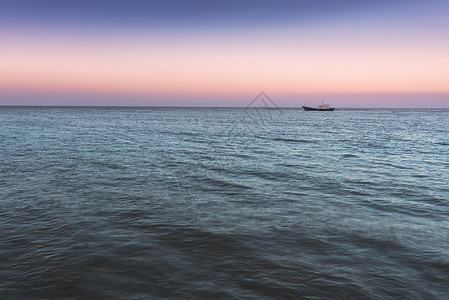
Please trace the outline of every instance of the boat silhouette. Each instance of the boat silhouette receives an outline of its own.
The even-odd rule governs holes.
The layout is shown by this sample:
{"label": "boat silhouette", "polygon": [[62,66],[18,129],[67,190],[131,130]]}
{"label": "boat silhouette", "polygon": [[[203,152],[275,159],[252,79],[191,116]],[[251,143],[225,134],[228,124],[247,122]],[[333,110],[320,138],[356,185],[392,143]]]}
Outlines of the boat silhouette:
{"label": "boat silhouette", "polygon": [[324,104],[324,103],[320,105],[318,106],[320,107],[316,108],[307,106],[302,106],[302,108],[306,111],[333,111],[336,109],[329,106],[331,105],[327,104]]}

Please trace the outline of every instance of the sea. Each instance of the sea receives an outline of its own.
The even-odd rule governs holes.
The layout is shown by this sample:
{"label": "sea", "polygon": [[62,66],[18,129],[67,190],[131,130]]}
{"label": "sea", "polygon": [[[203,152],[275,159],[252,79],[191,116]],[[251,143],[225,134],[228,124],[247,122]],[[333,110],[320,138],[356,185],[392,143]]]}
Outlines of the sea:
{"label": "sea", "polygon": [[449,299],[449,109],[337,109],[333,112],[305,112],[298,108],[251,106],[246,108],[113,107],[0,107],[0,299],[409,299]]}

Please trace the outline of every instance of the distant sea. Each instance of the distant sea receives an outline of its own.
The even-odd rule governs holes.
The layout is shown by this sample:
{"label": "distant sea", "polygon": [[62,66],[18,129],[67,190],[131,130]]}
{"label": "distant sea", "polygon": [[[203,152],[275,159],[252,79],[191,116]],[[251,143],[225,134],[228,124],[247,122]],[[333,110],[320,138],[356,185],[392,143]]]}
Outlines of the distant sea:
{"label": "distant sea", "polygon": [[449,288],[449,109],[338,109],[333,112],[305,112],[300,109],[222,108],[45,107],[0,107],[0,299],[448,299]]}

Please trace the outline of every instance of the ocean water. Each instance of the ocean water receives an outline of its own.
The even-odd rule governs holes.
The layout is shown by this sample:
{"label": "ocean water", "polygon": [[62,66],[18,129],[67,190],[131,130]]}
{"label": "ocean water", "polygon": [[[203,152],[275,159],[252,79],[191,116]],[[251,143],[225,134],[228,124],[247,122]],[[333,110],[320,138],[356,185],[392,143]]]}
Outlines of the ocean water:
{"label": "ocean water", "polygon": [[429,299],[448,299],[449,286],[449,110],[338,110],[334,112],[306,112],[296,109],[184,108],[0,107],[0,299]]}

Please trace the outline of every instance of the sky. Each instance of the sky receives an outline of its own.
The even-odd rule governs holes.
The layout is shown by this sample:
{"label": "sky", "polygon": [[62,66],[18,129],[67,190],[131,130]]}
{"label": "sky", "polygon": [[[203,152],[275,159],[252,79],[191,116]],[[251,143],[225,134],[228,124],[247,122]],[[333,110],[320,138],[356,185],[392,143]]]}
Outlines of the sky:
{"label": "sky", "polygon": [[263,90],[280,106],[319,105],[323,100],[337,107],[449,107],[449,0],[380,0],[376,1],[350,0],[207,1],[203,0],[86,0],[70,1],[46,0],[0,0],[0,105],[74,105],[245,106]]}

